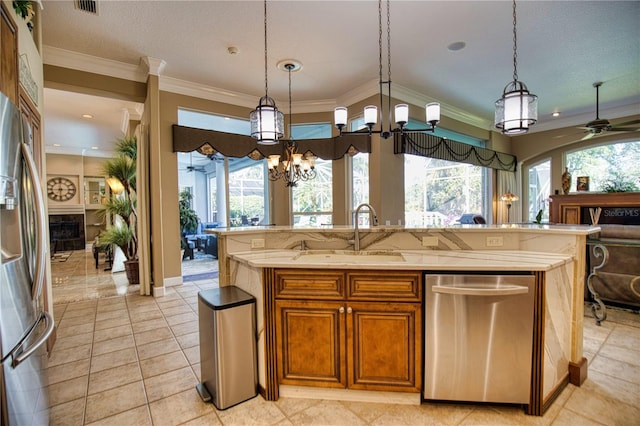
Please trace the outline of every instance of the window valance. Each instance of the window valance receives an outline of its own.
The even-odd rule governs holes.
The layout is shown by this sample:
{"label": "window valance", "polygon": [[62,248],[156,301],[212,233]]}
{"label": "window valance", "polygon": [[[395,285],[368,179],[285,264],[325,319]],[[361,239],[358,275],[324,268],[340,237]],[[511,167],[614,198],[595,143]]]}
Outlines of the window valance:
{"label": "window valance", "polygon": [[[249,136],[210,130],[201,129],[177,125],[173,124],[173,152],[186,152],[197,151],[204,155],[212,155],[220,153],[227,157],[234,157],[241,158],[246,156],[258,160],[273,155],[282,155],[284,144],[272,145],[257,145],[256,140]],[[344,136],[324,139],[314,139],[296,140],[298,147],[297,152],[304,154],[310,152],[324,160],[337,160],[347,154],[352,155],[371,152],[371,137],[364,135],[342,135]]]}
{"label": "window valance", "polygon": [[409,154],[487,167],[500,170],[515,172],[517,163],[517,158],[513,155],[499,152],[463,143],[422,132],[408,132],[402,134],[394,134],[394,153],[399,154]]}

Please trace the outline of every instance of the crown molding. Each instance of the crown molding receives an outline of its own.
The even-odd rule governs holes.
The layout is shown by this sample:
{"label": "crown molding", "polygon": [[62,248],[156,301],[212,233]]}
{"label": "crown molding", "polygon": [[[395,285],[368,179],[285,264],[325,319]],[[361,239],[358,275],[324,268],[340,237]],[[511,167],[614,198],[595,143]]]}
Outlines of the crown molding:
{"label": "crown molding", "polygon": [[146,56],[140,58],[140,65],[145,67],[148,73],[149,74],[159,76],[164,70],[166,63],[164,60]]}
{"label": "crown molding", "polygon": [[75,52],[50,46],[44,46],[43,51],[44,63],[50,65],[104,75],[112,77],[141,82],[146,82],[147,74],[141,69],[139,64],[135,65]]}

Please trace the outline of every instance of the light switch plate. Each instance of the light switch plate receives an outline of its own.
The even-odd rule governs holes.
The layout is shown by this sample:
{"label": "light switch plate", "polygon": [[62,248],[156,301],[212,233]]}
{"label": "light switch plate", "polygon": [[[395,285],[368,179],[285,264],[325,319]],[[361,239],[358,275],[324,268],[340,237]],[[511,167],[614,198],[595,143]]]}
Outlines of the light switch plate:
{"label": "light switch plate", "polygon": [[488,236],[490,237],[486,237],[486,246],[489,247],[499,247],[503,246],[503,237],[501,236]]}

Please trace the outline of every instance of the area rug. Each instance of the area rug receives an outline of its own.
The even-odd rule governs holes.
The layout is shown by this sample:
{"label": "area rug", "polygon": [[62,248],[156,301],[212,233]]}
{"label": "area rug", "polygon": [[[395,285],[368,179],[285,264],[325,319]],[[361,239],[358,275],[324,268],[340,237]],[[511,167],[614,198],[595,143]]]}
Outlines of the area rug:
{"label": "area rug", "polygon": [[219,273],[218,271],[214,271],[212,272],[202,273],[190,275],[183,276],[183,282],[187,282],[194,281],[209,279],[217,278]]}
{"label": "area rug", "polygon": [[65,262],[68,260],[72,253],[71,251],[66,251],[64,252],[60,252],[54,253],[52,257],[51,258],[51,263],[60,263]]}

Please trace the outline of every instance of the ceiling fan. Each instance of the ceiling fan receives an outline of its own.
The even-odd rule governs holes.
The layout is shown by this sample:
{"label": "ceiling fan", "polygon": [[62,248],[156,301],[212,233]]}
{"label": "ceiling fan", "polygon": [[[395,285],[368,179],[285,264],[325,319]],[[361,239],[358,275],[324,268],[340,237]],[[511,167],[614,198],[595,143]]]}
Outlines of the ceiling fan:
{"label": "ceiling fan", "polygon": [[205,171],[205,167],[203,166],[194,166],[193,163],[193,159],[191,151],[189,154],[190,159],[190,163],[185,169],[188,173],[196,171],[200,172],[204,172]]}
{"label": "ceiling fan", "polygon": [[579,127],[577,128],[586,130],[589,132],[580,140],[586,140],[596,136],[600,136],[609,131],[639,131],[640,128],[629,128],[624,126],[640,124],[640,120],[634,120],[613,125],[606,119],[601,119],[599,116],[599,88],[604,82],[595,82],[592,86],[596,88],[596,119],[589,122],[583,127]]}

